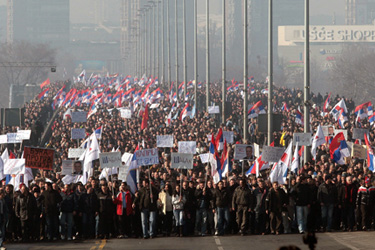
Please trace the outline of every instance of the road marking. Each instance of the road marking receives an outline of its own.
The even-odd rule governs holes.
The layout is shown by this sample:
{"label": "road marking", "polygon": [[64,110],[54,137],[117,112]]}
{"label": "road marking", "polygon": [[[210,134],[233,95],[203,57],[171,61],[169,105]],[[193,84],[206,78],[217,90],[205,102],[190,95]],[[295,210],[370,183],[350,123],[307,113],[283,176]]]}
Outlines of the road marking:
{"label": "road marking", "polygon": [[224,249],[221,245],[221,241],[220,240],[217,236],[213,236],[215,240],[215,242],[218,248],[218,250],[224,250]]}
{"label": "road marking", "polygon": [[94,250],[99,249],[97,250],[102,250],[106,244],[107,240],[104,239],[100,241],[96,241],[95,244],[97,244],[93,246],[89,249],[91,250]]}
{"label": "road marking", "polygon": [[330,233],[326,233],[327,235],[336,241],[340,244],[341,244],[353,250],[360,250],[360,249],[348,243],[343,242],[343,240],[338,238],[339,237],[337,237]]}
{"label": "road marking", "polygon": [[99,244],[98,250],[102,250],[106,244],[107,240],[103,239],[101,242],[100,246]]}
{"label": "road marking", "polygon": [[96,246],[94,246],[89,249],[91,250],[95,250],[96,248]]}

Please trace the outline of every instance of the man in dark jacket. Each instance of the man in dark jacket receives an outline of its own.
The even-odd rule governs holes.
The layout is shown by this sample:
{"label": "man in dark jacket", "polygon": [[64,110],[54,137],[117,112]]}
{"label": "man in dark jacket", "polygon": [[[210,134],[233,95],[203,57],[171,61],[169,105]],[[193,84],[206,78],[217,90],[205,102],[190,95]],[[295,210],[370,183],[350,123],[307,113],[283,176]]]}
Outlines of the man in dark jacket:
{"label": "man in dark jacket", "polygon": [[218,231],[214,234],[217,235],[224,235],[224,233],[229,222],[229,216],[230,196],[228,190],[224,186],[222,181],[218,181],[217,188],[213,190],[212,195],[211,204],[212,202],[213,211],[217,216],[217,227]]}
{"label": "man in dark jacket", "polygon": [[297,217],[298,227],[299,231],[302,235],[306,230],[308,211],[310,206],[311,198],[311,190],[309,186],[306,181],[306,179],[304,176],[300,176],[299,179],[297,177],[297,182],[296,186],[292,189],[291,195],[295,197],[296,205]]}
{"label": "man in dark jacket", "polygon": [[274,234],[274,233],[279,234],[280,232],[282,220],[282,211],[283,207],[286,210],[288,199],[284,190],[280,188],[277,181],[276,181],[272,183],[272,188],[269,192],[266,199],[266,213],[270,215],[270,223],[271,233]]}
{"label": "man in dark jacket", "polygon": [[186,180],[183,184],[182,191],[183,195],[186,199],[186,202],[184,207],[185,213],[185,220],[184,231],[186,235],[190,235],[194,234],[194,229],[195,217],[196,209],[194,195],[194,189],[189,187],[188,183]]}
{"label": "man in dark jacket", "polygon": [[[158,192],[156,188],[151,185],[148,179],[143,181],[143,186],[139,192],[139,196],[135,200],[134,202],[139,204],[141,212],[142,228],[143,232],[143,236],[145,239],[151,237],[151,238],[156,237],[156,218],[157,208]],[[133,209],[135,206],[133,203]]]}
{"label": "man in dark jacket", "polygon": [[325,180],[325,182],[320,185],[318,191],[318,202],[319,202],[321,206],[322,216],[322,222],[323,230],[331,231],[332,222],[333,210],[334,206],[337,201],[337,191],[336,187],[332,182],[332,178],[330,175],[326,175]]}
{"label": "man in dark jacket", "polygon": [[207,212],[209,205],[209,196],[204,185],[204,181],[200,181],[200,182],[195,191],[195,197],[197,206],[196,217],[196,229],[201,236],[205,236],[207,227]]}
{"label": "man in dark jacket", "polygon": [[64,189],[61,193],[62,199],[62,201],[60,205],[61,215],[60,223],[61,227],[61,239],[63,240],[67,237],[68,241],[72,240],[73,217],[76,213],[76,208],[74,192],[71,189],[70,185],[66,185],[65,184]]}
{"label": "man in dark jacket", "polygon": [[240,186],[236,188],[233,195],[232,202],[232,209],[236,211],[237,212],[236,217],[237,224],[240,228],[240,229],[239,233],[243,236],[247,227],[248,215],[248,214],[251,210],[252,206],[252,192],[248,187],[245,180],[241,178],[240,182]]}
{"label": "man in dark jacket", "polygon": [[33,220],[36,210],[36,201],[33,195],[29,193],[28,188],[24,185],[22,185],[20,190],[21,192],[20,196],[17,197],[15,209],[16,216],[20,219],[21,223],[22,235],[22,240],[24,241],[28,241],[31,234],[32,224]]}
{"label": "man in dark jacket", "polygon": [[371,220],[370,201],[370,178],[366,177],[363,184],[362,184],[358,190],[358,192],[356,202],[357,209],[359,212],[359,216],[358,221],[360,221],[361,222],[362,230],[366,230],[369,229]]}
{"label": "man in dark jacket", "polygon": [[99,236],[100,234],[102,238],[108,239],[110,233],[111,227],[113,224],[113,220],[112,220],[114,212],[114,205],[112,201],[112,195],[109,191],[109,187],[105,184],[101,184],[101,190],[98,194],[97,196],[99,201]]}
{"label": "man in dark jacket", "polygon": [[255,217],[256,229],[257,233],[264,235],[266,231],[267,214],[266,213],[266,199],[268,194],[268,190],[265,186],[264,180],[260,180],[258,184],[258,187],[254,190],[255,206]]}
{"label": "man in dark jacket", "polygon": [[82,227],[83,231],[82,233],[84,238],[93,238],[95,235],[95,218],[99,213],[99,204],[96,193],[95,192],[93,187],[88,185],[87,192],[82,195],[79,201],[80,205],[78,206],[81,208],[82,218]]}
{"label": "man in dark jacket", "polygon": [[62,198],[58,191],[52,189],[52,183],[46,181],[45,186],[45,190],[42,194],[44,204],[46,219],[47,228],[48,236],[49,240],[57,240],[58,232],[58,218],[59,212],[58,205],[62,200]]}
{"label": "man in dark jacket", "polygon": [[346,182],[339,195],[339,205],[342,209],[342,213],[343,229],[344,230],[352,231],[354,227],[355,221],[355,205],[356,201],[357,191],[356,185],[352,182],[352,178],[351,176],[347,176],[346,178]]}

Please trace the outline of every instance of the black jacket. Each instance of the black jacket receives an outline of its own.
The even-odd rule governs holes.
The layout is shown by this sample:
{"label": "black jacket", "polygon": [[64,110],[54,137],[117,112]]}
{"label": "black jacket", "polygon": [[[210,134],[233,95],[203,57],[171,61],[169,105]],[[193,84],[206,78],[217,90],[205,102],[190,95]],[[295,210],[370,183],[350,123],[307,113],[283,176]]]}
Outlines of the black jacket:
{"label": "black jacket", "polygon": [[152,189],[153,198],[151,203],[150,193],[150,189],[145,187],[144,187],[140,189],[139,194],[135,201],[134,202],[138,203],[139,201],[139,206],[140,210],[144,209],[148,209],[151,211],[157,211],[157,204],[158,196],[158,192],[153,186]]}
{"label": "black jacket", "polygon": [[21,220],[30,220],[34,219],[34,216],[36,212],[37,206],[35,198],[32,194],[28,193],[25,195],[21,194],[21,195],[17,197],[15,209],[16,215]]}
{"label": "black jacket", "polygon": [[45,213],[49,215],[57,215],[59,212],[58,205],[62,200],[62,198],[58,191],[57,191],[53,189],[49,190],[45,190],[42,194],[41,196],[43,196],[44,202]]}
{"label": "black jacket", "polygon": [[221,208],[225,208],[229,207],[231,203],[230,199],[230,195],[228,189],[224,187],[220,190],[219,188],[214,189],[212,193],[211,206],[214,208],[220,207]]}
{"label": "black jacket", "polygon": [[329,184],[323,183],[319,186],[318,193],[318,202],[323,204],[326,205],[336,204],[337,202],[337,189],[335,185],[333,184]]}
{"label": "black jacket", "polygon": [[284,191],[283,189],[279,188],[278,187],[277,192],[272,188],[269,192],[267,196],[265,204],[266,204],[266,210],[268,210],[271,212],[276,213],[280,213],[285,210],[286,210],[286,205],[288,204],[289,200],[287,195]]}
{"label": "black jacket", "polygon": [[247,184],[244,188],[240,186],[235,189],[232,200],[232,208],[236,208],[238,206],[245,206],[249,208],[252,208],[253,206],[253,202],[252,191],[248,188]]}
{"label": "black jacket", "polygon": [[298,183],[291,191],[291,195],[295,198],[296,206],[306,206],[311,204],[311,190],[308,184],[306,184]]}
{"label": "black jacket", "polygon": [[255,203],[255,212],[257,213],[264,214],[266,210],[266,199],[268,195],[269,192],[267,188],[260,189],[259,187],[255,189],[253,193],[254,193]]}
{"label": "black jacket", "polygon": [[112,196],[110,192],[108,190],[107,194],[100,192],[98,193],[97,197],[99,201],[99,212],[100,214],[104,214],[105,216],[109,216],[113,214],[115,210],[114,207],[114,205],[112,201]]}

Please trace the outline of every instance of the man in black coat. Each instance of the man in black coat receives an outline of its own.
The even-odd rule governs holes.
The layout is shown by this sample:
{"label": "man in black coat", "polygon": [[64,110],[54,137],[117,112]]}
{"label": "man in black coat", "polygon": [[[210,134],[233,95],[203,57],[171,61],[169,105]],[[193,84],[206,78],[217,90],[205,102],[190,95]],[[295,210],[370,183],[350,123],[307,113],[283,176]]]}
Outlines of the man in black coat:
{"label": "man in black coat", "polygon": [[57,240],[59,223],[58,221],[59,211],[58,204],[62,201],[62,197],[61,196],[57,190],[52,189],[52,183],[46,181],[45,186],[45,190],[42,194],[44,205],[46,220],[48,236],[49,240]]}
{"label": "man in black coat", "polygon": [[37,206],[35,198],[32,194],[29,193],[28,188],[24,185],[22,185],[20,190],[21,192],[20,196],[17,197],[15,209],[16,216],[20,219],[21,222],[22,238],[23,241],[28,241],[30,237],[31,234],[32,224],[36,210]]}

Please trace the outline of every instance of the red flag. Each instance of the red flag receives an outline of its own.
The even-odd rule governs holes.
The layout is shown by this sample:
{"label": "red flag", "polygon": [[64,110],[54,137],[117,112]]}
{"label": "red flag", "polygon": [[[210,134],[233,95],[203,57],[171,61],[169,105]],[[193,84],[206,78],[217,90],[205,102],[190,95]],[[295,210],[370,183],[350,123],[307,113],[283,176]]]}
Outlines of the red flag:
{"label": "red flag", "polygon": [[336,149],[340,146],[341,142],[341,141],[345,140],[344,134],[341,132],[337,134],[332,140],[330,146],[329,145],[331,159],[333,159],[333,154]]}
{"label": "red flag", "polygon": [[42,88],[50,84],[50,81],[48,77],[40,86],[40,88]]}
{"label": "red flag", "polygon": [[142,117],[141,129],[143,130],[143,129],[147,128],[147,124],[149,116],[148,111],[148,105],[146,105],[145,110]]}
{"label": "red flag", "polygon": [[220,128],[215,139],[215,147],[217,150],[221,150],[219,148],[220,141],[222,141],[223,137],[223,133],[222,128]]}

